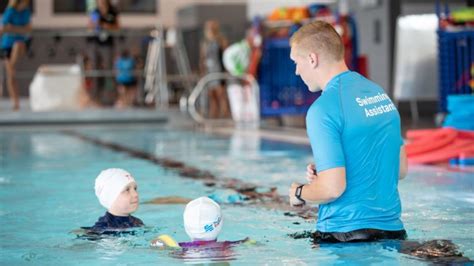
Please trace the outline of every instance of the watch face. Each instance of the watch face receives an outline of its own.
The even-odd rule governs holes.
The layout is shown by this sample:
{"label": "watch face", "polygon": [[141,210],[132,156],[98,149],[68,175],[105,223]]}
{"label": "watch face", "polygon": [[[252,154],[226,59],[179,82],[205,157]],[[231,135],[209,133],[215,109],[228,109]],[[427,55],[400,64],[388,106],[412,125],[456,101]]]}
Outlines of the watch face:
{"label": "watch face", "polygon": [[300,198],[301,196],[302,190],[302,186],[301,186],[297,187],[297,188],[295,193],[296,197]]}
{"label": "watch face", "polygon": [[304,199],[301,198],[301,196],[303,185],[302,185],[298,187],[297,188],[295,192],[295,197],[299,202],[300,200],[300,204],[297,204],[294,206],[299,205],[304,205],[306,203]]}

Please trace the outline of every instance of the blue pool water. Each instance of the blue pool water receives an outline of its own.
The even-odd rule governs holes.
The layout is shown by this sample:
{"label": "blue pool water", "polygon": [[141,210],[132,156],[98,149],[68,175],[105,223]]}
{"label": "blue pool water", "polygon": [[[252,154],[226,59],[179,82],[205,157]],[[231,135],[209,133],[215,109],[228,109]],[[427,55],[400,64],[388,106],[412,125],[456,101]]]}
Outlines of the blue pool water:
{"label": "blue pool water", "polygon": [[[142,202],[156,197],[177,196],[191,198],[213,194],[227,194],[223,189],[207,187],[200,182],[181,177],[177,172],[165,169],[156,164],[99,146],[53,129],[1,129],[0,137],[0,261],[3,265],[40,264],[46,265],[59,264],[113,265],[120,264],[183,264],[182,259],[173,258],[169,251],[150,248],[148,242],[159,234],[168,234],[180,242],[188,240],[182,226],[183,205],[141,205],[135,215],[143,220],[148,227],[146,231],[139,231],[136,235],[92,241],[78,239],[71,231],[82,226],[91,226],[104,212],[93,193],[94,178],[103,168],[120,167],[128,170],[136,177]],[[304,182],[305,166],[312,160],[309,146],[282,143],[238,134],[228,137],[150,126],[134,127],[90,127],[72,129],[87,136],[148,152],[160,157],[169,157],[200,169],[208,170],[220,178],[238,178],[264,188],[277,187],[280,194],[285,195],[289,184],[294,180]],[[257,245],[236,247],[227,259],[232,264],[240,265],[259,264],[292,265],[321,264],[355,264],[416,265],[426,263],[402,254],[381,243],[323,246],[315,248],[305,239],[290,239],[287,234],[314,229],[314,222],[283,215],[284,211],[244,205],[223,205],[224,225],[220,240],[236,240],[249,237],[257,241]],[[472,173],[455,172],[431,167],[412,167],[408,177],[399,184],[403,207],[403,220],[410,238],[418,240],[451,239],[467,257],[474,258],[474,177]],[[189,263],[204,262],[208,260],[188,259]]]}

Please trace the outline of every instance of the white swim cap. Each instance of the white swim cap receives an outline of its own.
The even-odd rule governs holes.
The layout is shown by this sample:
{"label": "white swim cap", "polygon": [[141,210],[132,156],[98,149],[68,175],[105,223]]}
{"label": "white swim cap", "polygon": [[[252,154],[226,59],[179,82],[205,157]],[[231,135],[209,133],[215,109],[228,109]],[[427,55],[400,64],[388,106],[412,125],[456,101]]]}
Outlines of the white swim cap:
{"label": "white swim cap", "polygon": [[192,201],[187,204],[183,215],[185,231],[192,240],[201,240],[205,241],[216,240],[218,235],[221,230],[223,222],[220,206],[216,202],[211,199],[207,197],[201,197]]}
{"label": "white swim cap", "polygon": [[97,177],[95,181],[95,193],[98,198],[100,203],[107,209],[111,209],[110,208],[118,196],[128,184],[135,181],[132,175],[128,172],[122,169],[115,168],[111,168],[102,171]]}

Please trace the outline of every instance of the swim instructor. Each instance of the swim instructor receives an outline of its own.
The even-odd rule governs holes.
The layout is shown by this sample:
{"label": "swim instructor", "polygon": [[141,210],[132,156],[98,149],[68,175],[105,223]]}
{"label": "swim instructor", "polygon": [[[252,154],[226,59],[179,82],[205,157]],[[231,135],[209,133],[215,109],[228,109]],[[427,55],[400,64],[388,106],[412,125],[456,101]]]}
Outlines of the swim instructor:
{"label": "swim instructor", "polygon": [[405,177],[407,169],[405,152],[401,135],[400,117],[396,108],[380,86],[353,71],[349,71],[344,61],[344,49],[340,36],[329,23],[316,21],[303,26],[290,39],[291,51],[290,56],[296,66],[296,72],[312,92],[322,90],[322,95],[311,105],[306,117],[307,133],[311,143],[315,164],[308,165],[307,172],[308,184],[293,183],[289,190],[290,204],[295,205],[303,204],[307,201],[319,204],[318,219],[314,236],[315,242],[339,242],[372,241],[380,239],[406,239],[406,234],[401,218],[401,205],[398,190],[398,181]]}

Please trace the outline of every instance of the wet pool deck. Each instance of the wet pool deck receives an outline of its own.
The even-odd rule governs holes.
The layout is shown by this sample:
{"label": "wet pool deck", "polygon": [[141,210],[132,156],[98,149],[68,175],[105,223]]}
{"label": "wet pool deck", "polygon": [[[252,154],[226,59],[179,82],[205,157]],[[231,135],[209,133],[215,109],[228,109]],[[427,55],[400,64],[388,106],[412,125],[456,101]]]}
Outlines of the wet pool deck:
{"label": "wet pool deck", "polygon": [[0,126],[56,125],[71,124],[100,124],[123,123],[165,123],[168,119],[168,115],[163,112],[147,109],[125,109],[121,110],[110,108],[93,108],[75,111],[58,111],[36,112],[31,111],[27,100],[21,100],[21,109],[15,112],[10,110],[11,106],[7,100],[0,100]]}
{"label": "wet pool deck", "polygon": [[[151,124],[171,126],[177,128],[185,128],[191,130],[199,130],[211,133],[225,135],[239,134],[243,136],[257,136],[268,139],[293,143],[298,144],[309,145],[309,141],[304,127],[290,127],[280,126],[263,121],[259,128],[253,127],[243,127],[235,124],[229,120],[215,121],[211,124],[205,126],[196,124],[189,115],[181,112],[176,108],[171,108],[167,110],[158,110],[142,108],[116,109],[111,107],[107,108],[92,108],[75,111],[65,111],[33,112],[29,107],[28,99],[21,99],[21,110],[14,113],[11,109],[11,105],[6,97],[0,100],[0,128],[4,129],[6,128],[20,126],[50,126],[99,125],[130,124]],[[433,128],[435,123],[430,119],[422,119],[415,124],[408,119],[402,117],[402,131],[404,136],[407,129],[416,128]]]}

